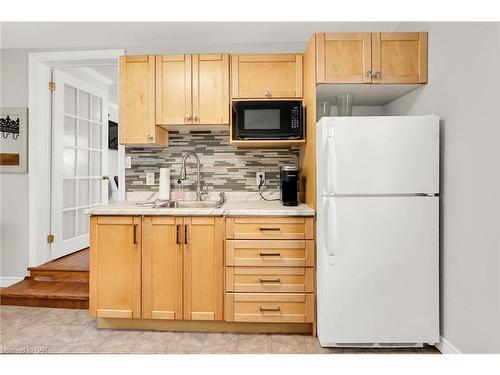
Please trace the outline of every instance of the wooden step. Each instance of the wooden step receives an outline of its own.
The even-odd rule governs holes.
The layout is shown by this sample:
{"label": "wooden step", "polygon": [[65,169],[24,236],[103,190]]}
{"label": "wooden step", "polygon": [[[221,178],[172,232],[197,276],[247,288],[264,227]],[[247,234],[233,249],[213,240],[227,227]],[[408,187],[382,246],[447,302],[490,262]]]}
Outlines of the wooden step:
{"label": "wooden step", "polygon": [[47,263],[37,267],[29,267],[28,270],[30,274],[30,278],[33,280],[44,281],[62,281],[83,282],[88,283],[89,279],[89,248],[77,252]]}
{"label": "wooden step", "polygon": [[89,287],[88,283],[79,281],[54,281],[38,280],[28,277],[21,281],[0,291],[0,304],[7,305],[65,308],[82,309],[88,309]]}
{"label": "wooden step", "polygon": [[89,271],[83,271],[61,270],[63,271],[55,270],[45,270],[36,268],[34,269],[29,269],[30,275],[30,279],[34,280],[43,281],[63,281],[80,282],[89,283]]}

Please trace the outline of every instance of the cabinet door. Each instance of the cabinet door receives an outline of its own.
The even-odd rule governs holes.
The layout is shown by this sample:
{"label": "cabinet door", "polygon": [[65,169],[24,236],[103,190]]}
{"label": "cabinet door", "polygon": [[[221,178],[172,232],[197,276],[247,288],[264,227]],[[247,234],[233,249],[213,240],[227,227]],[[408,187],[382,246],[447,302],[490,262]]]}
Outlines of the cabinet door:
{"label": "cabinet door", "polygon": [[162,125],[192,124],[192,101],[191,78],[191,55],[166,55],[156,57],[156,123]]}
{"label": "cabinet door", "polygon": [[94,317],[117,318],[141,318],[141,217],[118,217],[92,216],[91,220],[90,261],[90,289],[89,314]]}
{"label": "cabinet door", "polygon": [[155,126],[155,61],[154,56],[148,55],[141,56],[120,56],[120,143],[125,144],[147,144],[168,145],[168,134],[166,130]]}
{"label": "cabinet door", "polygon": [[405,33],[372,33],[372,68],[374,76],[373,83],[427,83],[427,32],[407,32]]}
{"label": "cabinet door", "polygon": [[281,98],[298,98],[302,97],[302,55],[231,55],[232,87],[232,98],[262,98],[266,99]]}
{"label": "cabinet door", "polygon": [[215,124],[229,124],[229,110],[230,106],[229,93],[229,54],[204,54],[192,56],[193,72],[193,123],[210,125]]}
{"label": "cabinet door", "polygon": [[155,217],[143,217],[142,284],[142,317],[148,319],[182,319],[182,230],[182,218],[159,216]]}
{"label": "cabinet door", "polygon": [[371,83],[371,33],[321,33],[316,35],[317,83]]}
{"label": "cabinet door", "polygon": [[223,218],[205,217],[184,218],[185,235],[184,240],[184,320],[222,320],[223,302],[223,245],[224,231]]}

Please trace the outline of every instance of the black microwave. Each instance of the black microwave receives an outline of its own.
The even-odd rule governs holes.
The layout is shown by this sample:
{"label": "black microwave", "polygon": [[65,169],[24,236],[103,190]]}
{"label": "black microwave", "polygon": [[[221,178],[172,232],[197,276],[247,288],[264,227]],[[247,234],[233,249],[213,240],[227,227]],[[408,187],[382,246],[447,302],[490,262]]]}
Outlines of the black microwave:
{"label": "black microwave", "polygon": [[303,139],[304,134],[303,127],[303,107],[301,101],[234,101],[232,108],[234,135],[234,139],[247,140],[259,139],[262,140],[268,139],[272,140],[281,139]]}

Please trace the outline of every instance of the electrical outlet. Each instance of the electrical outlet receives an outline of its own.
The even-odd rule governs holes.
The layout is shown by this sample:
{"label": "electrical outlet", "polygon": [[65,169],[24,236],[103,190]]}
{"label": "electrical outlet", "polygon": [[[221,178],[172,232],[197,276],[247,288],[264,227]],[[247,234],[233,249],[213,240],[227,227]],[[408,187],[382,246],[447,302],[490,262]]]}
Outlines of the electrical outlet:
{"label": "electrical outlet", "polygon": [[129,156],[128,155],[125,159],[125,167],[126,169],[130,169],[131,167],[131,157]]}
{"label": "electrical outlet", "polygon": [[146,173],[146,185],[154,185],[155,183],[155,173],[153,172],[148,172],[150,173]]}
{"label": "electrical outlet", "polygon": [[256,186],[259,187],[262,179],[265,182],[261,185],[264,186],[266,185],[265,175],[265,172],[261,171],[258,171],[256,174]]}

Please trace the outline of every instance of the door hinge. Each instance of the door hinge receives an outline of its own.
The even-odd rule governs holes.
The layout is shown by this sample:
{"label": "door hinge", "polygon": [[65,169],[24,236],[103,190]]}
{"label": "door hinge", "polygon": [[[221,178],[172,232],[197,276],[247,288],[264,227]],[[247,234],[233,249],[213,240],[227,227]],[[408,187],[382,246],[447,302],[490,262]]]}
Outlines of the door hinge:
{"label": "door hinge", "polygon": [[56,86],[55,82],[49,82],[48,85],[48,89],[51,91],[55,91],[56,87]]}
{"label": "door hinge", "polygon": [[54,235],[50,234],[48,235],[47,236],[47,243],[51,244],[52,243],[54,242]]}

